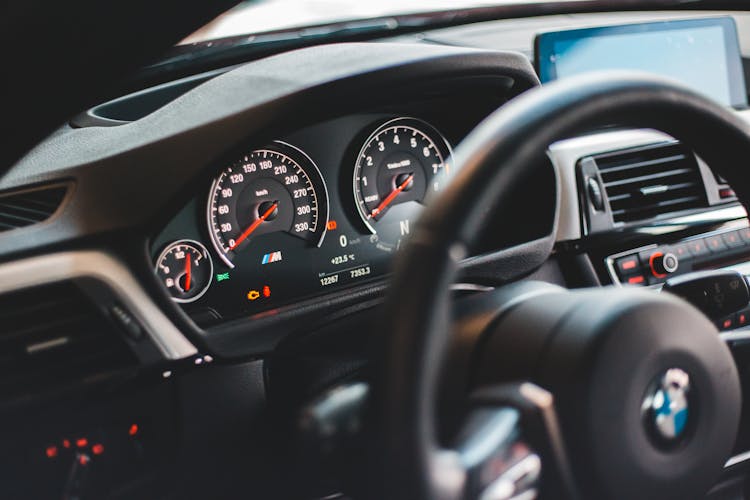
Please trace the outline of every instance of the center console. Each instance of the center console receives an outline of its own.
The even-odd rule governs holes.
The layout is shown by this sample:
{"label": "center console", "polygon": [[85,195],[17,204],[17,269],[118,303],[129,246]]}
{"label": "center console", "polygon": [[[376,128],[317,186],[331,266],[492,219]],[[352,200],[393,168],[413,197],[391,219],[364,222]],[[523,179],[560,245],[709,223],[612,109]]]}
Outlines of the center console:
{"label": "center console", "polygon": [[[729,228],[680,239],[661,245],[654,244],[635,248],[606,257],[605,264],[613,283],[620,285],[648,286],[658,288],[670,277],[698,271],[721,269],[733,269],[750,276],[750,227],[733,227]],[[750,308],[717,320],[717,327],[721,330],[730,330],[745,327],[750,323]],[[743,226],[743,222],[736,222],[733,226]]]}

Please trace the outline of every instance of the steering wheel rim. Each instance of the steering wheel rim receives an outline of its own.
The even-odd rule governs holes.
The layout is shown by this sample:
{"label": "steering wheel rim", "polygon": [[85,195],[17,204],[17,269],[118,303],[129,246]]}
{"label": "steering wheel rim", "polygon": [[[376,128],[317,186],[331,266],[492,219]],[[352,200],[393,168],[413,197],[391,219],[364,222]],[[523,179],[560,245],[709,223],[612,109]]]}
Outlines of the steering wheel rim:
{"label": "steering wheel rim", "polygon": [[445,458],[436,440],[435,410],[440,366],[449,343],[450,303],[449,287],[457,275],[459,262],[474,244],[487,220],[487,206],[496,206],[534,172],[529,166],[542,164],[547,147],[553,142],[608,125],[659,130],[687,144],[731,183],[744,206],[750,198],[750,172],[730,167],[725,158],[741,158],[750,152],[750,126],[731,111],[670,80],[633,72],[613,72],[580,76],[528,91],[489,116],[458,146],[455,153],[456,175],[449,187],[427,207],[397,261],[389,295],[383,313],[382,342],[374,380],[374,417],[380,430],[376,454],[382,475],[380,498],[430,499],[455,497],[460,478],[452,477],[440,463]]}

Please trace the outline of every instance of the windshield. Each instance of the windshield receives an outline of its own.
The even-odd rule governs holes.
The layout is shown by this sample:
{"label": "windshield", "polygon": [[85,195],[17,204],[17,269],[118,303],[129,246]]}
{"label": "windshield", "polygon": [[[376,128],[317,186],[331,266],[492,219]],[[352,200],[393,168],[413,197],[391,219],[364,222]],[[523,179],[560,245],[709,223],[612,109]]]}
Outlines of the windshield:
{"label": "windshield", "polygon": [[492,0],[374,0],[370,1],[358,0],[256,0],[243,2],[184,40],[180,44],[203,42],[220,38],[251,34],[337,22],[368,19],[396,15],[406,15],[420,12],[449,10],[518,3],[543,3],[543,1]]}

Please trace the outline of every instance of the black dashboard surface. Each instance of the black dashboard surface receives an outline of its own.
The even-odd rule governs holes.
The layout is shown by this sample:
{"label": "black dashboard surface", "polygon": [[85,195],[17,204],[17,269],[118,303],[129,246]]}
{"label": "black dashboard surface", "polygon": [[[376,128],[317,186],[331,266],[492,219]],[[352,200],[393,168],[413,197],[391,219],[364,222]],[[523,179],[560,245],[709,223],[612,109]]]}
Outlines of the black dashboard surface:
{"label": "black dashboard surface", "polygon": [[[199,306],[215,310],[227,318],[241,318],[260,311],[273,314],[251,324],[255,329],[296,317],[288,307],[301,311],[339,310],[344,303],[360,303],[381,293],[382,285],[368,284],[370,277],[383,281],[391,257],[366,241],[367,232],[347,208],[352,191],[342,187],[351,176],[352,148],[358,149],[372,128],[392,117],[411,116],[427,121],[444,135],[453,146],[483,118],[508,99],[539,83],[529,61],[521,54],[418,44],[375,44],[322,45],[282,54],[229,71],[198,86],[137,121],[112,127],[64,128],[25,157],[2,182],[1,189],[65,179],[74,182],[73,194],[55,217],[44,224],[18,230],[19,238],[0,238],[0,251],[6,255],[52,244],[63,246],[100,235],[127,262],[156,302],[181,329],[218,352],[229,355],[263,352],[268,344],[247,335],[247,322],[231,325],[218,332],[203,332],[170,302],[169,294],[154,274],[154,259],[169,239],[195,239],[210,248],[206,226],[206,201],[212,180],[230,161],[280,138],[308,151],[324,174],[338,234],[362,243],[354,258],[371,264],[370,272],[361,276],[363,285],[351,284],[312,302],[301,299],[319,294],[320,273],[329,272],[337,238],[326,238],[322,249],[305,250],[306,258],[293,259],[293,266],[272,282],[258,282],[265,277],[233,272],[220,283],[216,275],[226,275],[214,253],[214,288]],[[482,270],[503,261],[501,248],[517,244],[501,267],[506,279],[529,273],[546,259],[553,244],[555,177],[551,175],[536,194],[543,200],[540,218],[521,222],[505,217],[499,219],[484,248],[477,249],[484,256],[467,261],[468,274],[483,276]],[[249,303],[248,296],[252,290],[274,301]],[[521,202],[537,204],[538,199],[518,193]],[[274,338],[282,338],[288,328],[273,328]],[[306,322],[296,319],[292,328],[304,327]]]}
{"label": "black dashboard surface", "polygon": [[[334,310],[348,301],[360,301],[380,293],[392,256],[377,245],[353,208],[351,181],[355,153],[374,127],[396,117],[416,117],[436,127],[453,147],[485,116],[512,97],[539,83],[528,59],[533,36],[539,30],[609,21],[613,16],[593,15],[498,21],[437,31],[399,39],[409,43],[371,43],[319,46],[273,56],[212,77],[138,120],[109,127],[63,128],[31,152],[0,181],[1,190],[65,179],[73,182],[74,190],[59,214],[47,223],[19,230],[16,238],[0,238],[0,253],[9,257],[31,249],[78,244],[89,239],[117,233],[128,240],[126,248],[115,248],[147,286],[153,298],[182,329],[211,344],[221,337],[196,330],[179,308],[172,307],[167,292],[154,275],[154,262],[169,242],[186,239],[203,243],[214,264],[209,292],[184,308],[202,326],[225,320],[264,316],[252,324],[259,329],[287,315],[294,304],[301,310],[320,307]],[[330,215],[325,223],[336,222],[319,249],[293,245],[266,269],[224,266],[211,241],[206,214],[211,181],[232,161],[279,138],[299,148],[314,159],[327,186]],[[482,283],[491,275],[503,281],[527,274],[546,260],[554,243],[555,179],[551,174],[514,199],[507,214],[524,213],[525,219],[500,215],[481,248],[466,263],[467,281]],[[355,272],[326,291],[321,280],[341,271]],[[660,18],[656,13],[617,16],[620,21]],[[279,246],[269,246],[253,259],[273,258]],[[345,237],[355,250],[343,252],[340,237]],[[223,352],[234,352],[230,341]],[[114,247],[120,235],[108,241]],[[519,52],[497,51],[507,47]],[[683,17],[669,12],[665,17]]]}

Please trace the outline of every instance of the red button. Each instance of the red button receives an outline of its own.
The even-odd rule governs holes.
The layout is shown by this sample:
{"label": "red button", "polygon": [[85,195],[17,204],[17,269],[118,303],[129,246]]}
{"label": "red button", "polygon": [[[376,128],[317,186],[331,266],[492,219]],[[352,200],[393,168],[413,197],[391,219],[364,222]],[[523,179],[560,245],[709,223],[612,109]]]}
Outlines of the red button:
{"label": "red button", "polygon": [[633,276],[629,278],[628,278],[627,282],[630,284],[642,284],[646,281],[645,280],[644,276],[640,275],[636,275],[638,276]]}
{"label": "red button", "polygon": [[742,326],[746,325],[748,321],[748,317],[747,313],[741,312],[737,314],[737,324],[738,326]]}
{"label": "red button", "polygon": [[616,260],[616,265],[618,273],[621,278],[625,276],[631,275],[638,272],[640,263],[637,255],[631,255],[629,256],[623,257]]}

